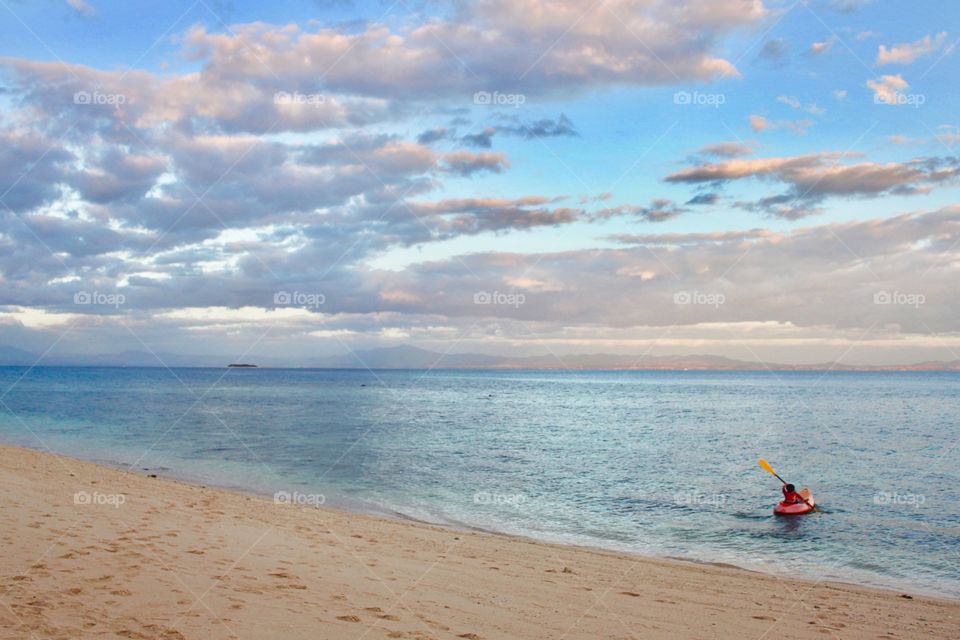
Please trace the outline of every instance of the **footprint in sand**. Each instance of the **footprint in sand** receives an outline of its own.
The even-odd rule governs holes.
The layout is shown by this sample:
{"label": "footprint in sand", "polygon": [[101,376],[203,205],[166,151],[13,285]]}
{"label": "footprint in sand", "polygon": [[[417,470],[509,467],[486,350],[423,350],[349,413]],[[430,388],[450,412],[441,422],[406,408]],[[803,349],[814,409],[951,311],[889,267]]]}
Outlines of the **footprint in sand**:
{"label": "footprint in sand", "polygon": [[358,616],[352,615],[345,615],[343,616],[337,616],[337,619],[342,621],[349,622],[358,623],[362,620]]}

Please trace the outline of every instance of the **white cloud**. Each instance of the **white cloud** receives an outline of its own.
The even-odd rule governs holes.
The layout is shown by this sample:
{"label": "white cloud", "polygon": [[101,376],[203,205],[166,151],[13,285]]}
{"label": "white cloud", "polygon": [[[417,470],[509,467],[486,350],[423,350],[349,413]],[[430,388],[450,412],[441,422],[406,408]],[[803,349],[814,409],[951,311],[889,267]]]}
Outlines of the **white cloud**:
{"label": "white cloud", "polygon": [[915,144],[921,141],[911,137],[903,135],[895,134],[887,137],[889,141],[893,144],[898,145],[908,145]]}
{"label": "white cloud", "polygon": [[753,147],[749,144],[739,141],[729,141],[704,145],[698,149],[698,153],[722,157],[733,157],[753,155],[754,151]]}
{"label": "white cloud", "polygon": [[0,325],[12,323],[31,329],[42,329],[62,327],[67,326],[79,318],[81,314],[56,312],[38,308],[15,306],[13,307],[5,307],[0,313]]}
{"label": "white cloud", "polygon": [[952,149],[960,142],[960,127],[953,125],[944,125],[937,126],[938,132],[935,136],[935,139]]}
{"label": "white cloud", "polygon": [[199,25],[191,29],[184,40],[189,52],[204,62],[204,80],[220,84],[237,77],[290,87],[380,98],[462,96],[466,103],[475,91],[498,91],[504,94],[538,94],[622,84],[646,86],[674,83],[679,79],[706,80],[739,75],[734,64],[713,54],[716,41],[729,32],[756,24],[768,14],[760,0],[737,0],[720,5],[699,0],[655,4],[644,0],[612,0],[588,12],[579,0],[480,0],[461,4],[451,19],[435,18],[426,23],[396,28],[373,22],[360,32],[331,29],[305,30],[296,25],[274,26],[260,23],[233,26],[230,33],[213,33]]}
{"label": "white cloud", "polygon": [[79,15],[90,16],[95,14],[95,9],[84,0],[67,0],[67,4],[77,12]]}
{"label": "white cloud", "polygon": [[790,96],[781,95],[777,97],[777,101],[785,104],[795,109],[799,109],[801,106],[800,100],[794,97]]}
{"label": "white cloud", "polygon": [[[34,345],[40,331],[48,344],[61,336],[64,323],[73,327],[62,343],[65,351],[95,345],[102,352],[122,351],[132,339],[125,323],[154,348],[182,353],[245,352],[252,342],[263,338],[263,353],[284,353],[306,359],[329,338],[351,339],[354,346],[370,346],[382,339],[462,340],[463,351],[529,339],[532,333],[562,350],[578,345],[603,345],[606,352],[636,340],[655,340],[668,326],[676,347],[723,349],[722,344],[745,339],[776,349],[780,359],[794,360],[812,347],[836,346],[838,354],[861,337],[877,348],[889,349],[885,341],[949,339],[955,347],[960,321],[954,310],[956,246],[960,209],[951,206],[941,210],[804,227],[778,232],[767,230],[616,235],[605,248],[530,253],[484,252],[420,262],[400,272],[363,271],[355,281],[324,281],[325,306],[318,310],[273,306],[273,291],[315,291],[288,281],[278,282],[268,274],[245,283],[235,276],[223,285],[246,293],[246,303],[229,305],[202,299],[171,309],[169,292],[181,290],[192,281],[184,274],[178,275],[157,307],[128,315],[70,316],[75,312],[7,310],[0,314],[0,343],[28,345],[24,332],[28,328]],[[527,300],[522,307],[472,304],[474,291],[504,291],[523,287]],[[677,291],[721,292],[727,301],[720,306],[673,304]],[[918,293],[926,296],[923,307],[873,304],[879,291]],[[142,287],[131,286],[126,292],[128,304],[144,294]],[[294,276],[315,283],[314,272]],[[272,330],[264,337],[264,324]]]}
{"label": "white cloud", "polygon": [[792,219],[818,213],[817,206],[829,197],[877,197],[885,195],[913,195],[926,193],[935,187],[955,184],[960,176],[960,162],[953,158],[924,157],[901,163],[860,162],[853,164],[843,164],[843,160],[850,155],[838,152],[823,152],[796,156],[723,160],[719,162],[701,162],[691,167],[672,173],[666,177],[667,182],[716,185],[749,178],[780,181],[789,188],[784,192],[756,200],[736,203],[741,207]]}
{"label": "white cloud", "polygon": [[873,91],[876,102],[886,104],[897,104],[897,99],[909,85],[899,74],[895,75],[884,75],[878,80],[867,80],[866,86]]}
{"label": "white cloud", "polygon": [[814,103],[810,103],[804,106],[798,98],[791,96],[781,95],[777,97],[777,101],[787,105],[794,109],[801,109],[813,115],[821,115],[826,111]]}
{"label": "white cloud", "polygon": [[759,115],[751,115],[747,118],[753,132],[760,132],[768,129],[772,126],[768,119]]}
{"label": "white cloud", "polygon": [[763,116],[753,114],[747,117],[751,128],[755,132],[783,129],[789,130],[799,135],[804,135],[813,122],[807,119],[795,120],[782,120],[772,121]]}
{"label": "white cloud", "polygon": [[940,32],[934,37],[928,35],[911,43],[904,43],[892,46],[888,48],[884,45],[880,45],[875,63],[879,65],[898,64],[908,65],[920,58],[940,50],[943,46],[947,36],[947,32]]}
{"label": "white cloud", "polygon": [[826,53],[830,51],[834,43],[831,39],[827,41],[815,42],[810,45],[809,52],[812,55],[821,55]]}
{"label": "white cloud", "polygon": [[870,4],[873,0],[832,0],[831,5],[836,11],[843,13],[852,13],[866,5]]}

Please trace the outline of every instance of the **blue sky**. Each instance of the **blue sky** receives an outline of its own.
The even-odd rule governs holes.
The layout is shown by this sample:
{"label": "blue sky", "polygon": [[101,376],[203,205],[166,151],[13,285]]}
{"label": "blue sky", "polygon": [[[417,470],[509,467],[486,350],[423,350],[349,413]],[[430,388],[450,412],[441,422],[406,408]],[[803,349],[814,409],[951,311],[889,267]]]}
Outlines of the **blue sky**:
{"label": "blue sky", "polygon": [[[291,357],[405,343],[451,351],[701,353],[792,362],[840,359],[875,363],[957,358],[960,342],[949,302],[957,266],[957,127],[955,2],[929,2],[907,11],[899,3],[846,0],[739,2],[605,0],[597,3],[483,0],[476,2],[170,2],[155,6],[93,0],[22,2],[0,1],[0,120],[4,248],[0,344],[82,351],[130,348],[232,354],[256,347]],[[275,292],[322,292],[323,306],[276,304]],[[472,304],[482,290],[523,294],[522,306]],[[723,297],[723,305],[677,305],[675,296],[693,291]],[[120,295],[123,305],[76,304],[77,292]],[[922,296],[923,304],[874,304],[874,293]],[[476,91],[509,96],[507,105],[476,104]],[[77,94],[119,100],[120,105],[77,103]],[[315,103],[286,105],[277,95],[313,97]]]}

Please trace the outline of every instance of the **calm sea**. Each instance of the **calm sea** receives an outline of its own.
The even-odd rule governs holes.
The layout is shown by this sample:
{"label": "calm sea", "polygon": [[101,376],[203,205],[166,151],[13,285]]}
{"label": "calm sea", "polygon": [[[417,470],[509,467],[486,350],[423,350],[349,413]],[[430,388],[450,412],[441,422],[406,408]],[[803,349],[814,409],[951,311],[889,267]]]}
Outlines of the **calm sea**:
{"label": "calm sea", "polygon": [[[0,440],[206,483],[346,508],[618,550],[727,563],[784,574],[848,581],[960,597],[960,375],[947,373],[594,372],[364,371],[253,369],[0,368]],[[765,456],[788,481],[810,486],[827,512],[788,520],[771,516],[780,491],[776,480],[758,468],[757,458]]]}

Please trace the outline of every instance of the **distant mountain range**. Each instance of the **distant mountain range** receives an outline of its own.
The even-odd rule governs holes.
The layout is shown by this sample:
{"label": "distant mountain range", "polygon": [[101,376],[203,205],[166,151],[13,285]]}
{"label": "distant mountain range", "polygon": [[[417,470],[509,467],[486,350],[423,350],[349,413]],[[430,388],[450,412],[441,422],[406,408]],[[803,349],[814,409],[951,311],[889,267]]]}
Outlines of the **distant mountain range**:
{"label": "distant mountain range", "polygon": [[[711,355],[670,356],[646,356],[603,354],[512,356],[455,353],[443,354],[408,345],[344,353],[340,355],[294,359],[245,355],[243,361],[265,367],[372,369],[428,369],[432,368],[475,369],[624,370],[732,370],[737,371],[767,369],[778,371],[802,370],[879,371],[960,371],[960,360],[926,362],[904,365],[864,366],[830,363],[795,365],[744,361]],[[221,356],[126,351],[114,354],[92,355],[48,354],[44,356],[13,347],[0,346],[0,366],[110,366],[133,367],[225,367],[233,361]]]}

